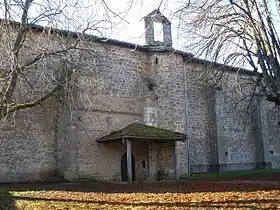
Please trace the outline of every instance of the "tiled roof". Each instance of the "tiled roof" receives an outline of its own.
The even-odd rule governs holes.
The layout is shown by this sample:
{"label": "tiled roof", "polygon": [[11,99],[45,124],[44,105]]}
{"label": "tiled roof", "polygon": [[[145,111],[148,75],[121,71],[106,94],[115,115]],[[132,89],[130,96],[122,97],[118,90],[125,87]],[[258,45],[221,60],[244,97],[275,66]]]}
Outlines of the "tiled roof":
{"label": "tiled roof", "polygon": [[122,129],[112,132],[109,134],[97,140],[97,142],[105,142],[115,140],[119,140],[124,138],[129,139],[134,139],[153,140],[158,140],[158,141],[162,140],[166,140],[183,141],[186,139],[186,135],[178,132],[176,132],[169,130],[151,126],[149,126],[137,123],[134,123],[129,125]]}

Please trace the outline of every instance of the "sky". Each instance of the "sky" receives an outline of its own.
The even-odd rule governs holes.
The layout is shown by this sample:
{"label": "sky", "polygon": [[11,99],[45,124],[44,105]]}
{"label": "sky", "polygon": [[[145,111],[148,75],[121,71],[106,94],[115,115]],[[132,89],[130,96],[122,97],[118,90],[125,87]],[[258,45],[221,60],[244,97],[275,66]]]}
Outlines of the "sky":
{"label": "sky", "polygon": [[[137,44],[145,44],[144,33],[145,33],[143,17],[155,9],[160,5],[160,11],[170,20],[172,25],[173,48],[184,51],[185,49],[184,44],[189,43],[189,40],[181,35],[178,28],[179,22],[172,15],[172,13],[182,6],[183,3],[188,2],[185,0],[148,0],[132,0],[134,1],[132,6],[125,17],[125,21],[121,21],[114,29],[106,31],[105,36],[111,38],[117,39],[122,41],[131,42]],[[118,0],[120,1],[112,0],[106,0],[109,6],[117,11],[121,11],[126,9],[127,4],[128,0]],[[270,7],[274,17],[278,17],[280,21],[276,7],[275,0],[268,0]],[[280,22],[276,22],[276,29],[280,32]],[[248,66],[244,67],[248,69]]]}
{"label": "sky", "polygon": [[[64,13],[59,16],[54,20],[50,18],[49,22],[58,24],[53,26],[57,28],[61,28],[76,31],[82,30],[85,28],[85,24],[95,25],[99,20],[103,20],[99,27],[107,27],[106,23],[104,23],[104,18],[112,17],[109,21],[113,21],[115,24],[108,30],[103,30],[102,36],[128,42],[142,45],[145,44],[144,35],[145,30],[143,17],[160,6],[161,12],[172,22],[172,28],[173,46],[175,49],[184,50],[184,43],[188,42],[187,37],[179,36],[178,21],[172,16],[172,12],[179,8],[187,0],[110,0],[35,0],[37,5],[33,6],[30,12],[31,17],[39,14],[41,10],[46,12],[46,5],[51,8],[63,9]],[[107,7],[113,11],[119,12],[126,11],[119,15],[124,19],[113,17],[112,13],[107,14],[104,9],[104,5],[101,1],[105,2]],[[275,16],[278,15],[274,1],[275,0],[269,0],[272,11]],[[49,25],[45,22],[38,22],[39,25]],[[90,34],[101,35],[93,31],[89,31]],[[280,23],[277,23],[278,30],[280,32]],[[67,5],[66,10],[63,6],[59,7],[58,5]],[[17,12],[17,8],[13,8],[13,11]],[[128,4],[132,1],[132,5]],[[78,1],[80,5],[76,5]],[[69,28],[65,28],[67,24]],[[19,19],[15,20],[19,22]],[[0,14],[1,16],[1,9]]]}
{"label": "sky", "polygon": [[[106,36],[120,40],[124,41],[131,42],[138,44],[145,44],[144,35],[144,22],[142,18],[155,9],[161,4],[161,0],[136,0],[125,18],[126,21],[124,21],[115,28],[117,29],[107,32]],[[172,28],[173,46],[176,49],[184,50],[185,37],[179,35],[178,23],[176,19],[172,17],[172,12],[176,11],[186,0],[174,0],[170,1],[166,0],[163,0],[160,9],[163,14],[170,20],[172,24]],[[126,0],[118,0],[120,1],[112,0],[107,0],[111,7],[120,10],[126,8],[124,3],[119,2],[126,2]],[[274,17],[277,17],[279,14],[276,9],[275,0],[268,0],[272,12]],[[276,25],[278,31],[280,32],[280,24],[279,21]]]}
{"label": "sky", "polygon": [[[83,30],[85,28],[85,24],[87,23],[101,27],[109,27],[110,24],[105,23],[103,19],[114,22],[114,27],[106,30],[102,30],[102,35],[106,37],[139,44],[144,44],[144,22],[143,17],[161,5],[160,10],[170,20],[171,11],[173,11],[185,0],[105,0],[34,0],[29,13],[30,19],[29,24],[33,18],[37,18],[38,14],[44,12],[50,8],[57,10],[63,10],[63,13],[52,18],[47,18],[47,21],[42,21],[36,22],[36,24],[45,26],[51,24],[52,27],[61,28],[73,31]],[[13,20],[20,21],[20,18],[22,11],[19,6],[11,6]],[[176,26],[173,20],[170,21],[173,22],[173,42],[175,48],[179,47]],[[105,13],[110,10],[119,14],[124,19],[114,17],[113,13]],[[0,17],[3,17],[3,13],[4,7],[0,0]],[[19,1],[15,0],[9,0],[14,5],[18,4]],[[89,33],[97,35],[101,35],[93,31],[86,31]],[[102,20],[102,25],[97,21]],[[108,7],[106,10],[103,8]],[[132,5],[129,3],[133,2]],[[112,18],[109,20],[108,17]]]}
{"label": "sky", "polygon": [[[144,35],[145,30],[143,17],[144,17],[155,9],[157,9],[161,2],[161,0],[145,0],[139,1],[139,0],[134,2],[134,4],[130,10],[125,18],[126,21],[124,21],[115,28],[117,29],[108,32],[107,36],[123,41],[132,42],[138,44],[145,44]],[[178,34],[178,30],[176,26],[176,20],[172,16],[172,11],[174,11],[182,1],[164,1],[161,5],[160,11],[172,22],[172,27],[173,47],[176,49],[182,48],[182,41],[180,41]],[[109,1],[112,8],[125,8],[125,4],[115,3],[118,2],[125,2],[125,0],[116,1],[114,0]]]}

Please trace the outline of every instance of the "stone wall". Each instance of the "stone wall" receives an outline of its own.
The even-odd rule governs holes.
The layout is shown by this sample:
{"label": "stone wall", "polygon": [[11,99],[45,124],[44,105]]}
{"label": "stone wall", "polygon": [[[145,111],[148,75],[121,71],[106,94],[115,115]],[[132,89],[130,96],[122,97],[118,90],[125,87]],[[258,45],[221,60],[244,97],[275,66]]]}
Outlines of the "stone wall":
{"label": "stone wall", "polygon": [[[55,96],[35,107],[21,110],[0,121],[0,182],[22,182],[39,180],[43,181],[56,179],[57,173],[57,164],[58,160],[57,155],[57,140],[58,100]],[[37,99],[54,87],[55,70],[60,67],[59,59],[53,59],[53,63],[48,60],[41,60],[31,67],[24,70],[23,74],[20,74],[16,87],[13,99],[15,103],[24,103]],[[55,49],[56,43],[47,43],[44,36],[36,35],[36,42],[33,42],[34,34],[29,34],[26,38],[26,42],[22,47],[23,49],[20,53],[20,65],[26,62],[34,56],[39,54],[45,46]],[[5,33],[0,33],[4,35],[1,40],[1,46],[0,57],[2,67],[9,63],[9,46],[5,45]],[[15,31],[11,30],[11,37],[10,41],[15,38]]]}
{"label": "stone wall", "polygon": [[1,120],[0,143],[0,152],[1,156],[0,167],[0,182],[22,182],[38,180],[44,181],[55,179],[57,174],[56,139],[56,119],[57,107],[55,101],[49,101],[35,108],[23,110],[18,112],[13,116],[11,116],[6,120]]}
{"label": "stone wall", "polygon": [[173,142],[163,142],[158,144],[158,152],[157,150],[158,157],[157,155],[158,163],[157,168],[158,170],[163,172],[164,174],[164,179],[173,179],[177,178],[175,176],[175,152],[174,154],[175,148],[175,143]]}
{"label": "stone wall", "polygon": [[[257,158],[257,153],[262,154],[263,152],[262,148],[258,148],[259,143],[256,126],[257,114],[256,110],[250,113],[253,105],[250,101],[251,97],[250,96],[253,91],[253,86],[244,85],[243,81],[248,81],[241,79],[247,76],[241,74],[237,74],[233,72],[227,72],[223,77],[220,83],[220,90],[216,90],[216,101],[215,103],[217,127],[219,155],[219,163],[222,165],[220,170],[239,170],[255,168],[256,167],[255,163],[259,163],[263,161],[262,158]],[[249,79],[248,75],[247,79]]]}
{"label": "stone wall", "polygon": [[186,91],[186,100],[185,98],[187,104],[186,108],[187,120],[187,132],[189,139],[189,149],[190,165],[191,171],[207,171],[210,164],[211,157],[210,142],[211,126],[210,122],[212,113],[213,111],[211,107],[209,110],[209,103],[213,100],[213,96],[211,93],[211,88],[205,81],[207,74],[203,72],[205,71],[205,67],[200,65],[191,64],[187,63],[185,68],[186,68],[185,74],[186,80],[185,79]]}
{"label": "stone wall", "polygon": [[[266,150],[273,145],[278,145],[275,135],[277,128],[275,123],[276,119],[271,120],[271,116],[276,116],[273,114],[267,114],[268,107],[257,102],[255,98],[251,101],[251,96],[253,92],[253,86],[250,82],[250,74],[239,73],[229,70],[224,70],[221,78],[214,85],[212,76],[215,73],[205,65],[186,61],[186,102],[187,124],[187,132],[189,139],[189,146],[190,168],[191,172],[200,172],[212,170],[241,170],[261,167],[261,163],[273,161],[274,165],[278,162],[277,153],[273,153],[274,159],[269,157],[265,158],[264,156],[270,156]],[[263,140],[260,130],[264,130],[264,139],[270,139],[270,141]],[[265,129],[263,122],[268,126]],[[267,124],[273,122],[275,125]]]}
{"label": "stone wall", "polygon": [[[177,132],[186,133],[185,97],[184,74],[184,62],[182,56],[171,53],[150,53],[150,73],[151,77],[155,82],[156,86],[154,91],[156,96],[155,104],[157,111],[157,125],[162,128],[169,129]],[[179,165],[179,174],[183,174],[187,173],[187,162],[186,155],[187,157],[186,145],[185,143],[177,142],[176,144],[176,148],[178,156]],[[171,154],[166,153],[167,157]]]}
{"label": "stone wall", "polygon": [[280,167],[280,142],[279,138],[280,132],[280,126],[279,124],[280,120],[279,113],[279,108],[268,102],[263,99],[260,99],[260,108],[261,112],[260,113],[262,118],[261,125],[261,133],[260,133],[263,140],[264,152],[264,158],[266,162],[270,162],[271,164],[269,167],[276,169]]}
{"label": "stone wall", "polygon": [[[73,121],[77,125],[78,139],[78,177],[92,179],[121,180],[121,157],[126,151],[126,145],[119,142],[108,144],[97,143],[96,140],[101,137],[108,134],[113,131],[121,129],[131,123],[137,122],[141,122],[141,101],[146,87],[140,77],[139,72],[147,70],[147,56],[143,53],[116,46],[109,46],[97,43],[91,43],[91,46],[95,51],[99,58],[99,65],[95,68],[91,70],[89,62],[88,68],[84,73],[78,76],[77,81],[79,85],[77,92],[77,97],[74,114],[78,122]],[[139,169],[142,160],[146,160],[147,156],[146,147],[144,144],[137,147],[135,142],[132,142],[132,154],[134,155],[136,163],[136,178],[139,178]],[[138,151],[142,150],[142,156]]]}
{"label": "stone wall", "polygon": [[[155,10],[152,12],[144,17],[145,25],[145,36],[146,44],[152,46],[162,46],[172,48],[172,35],[171,22],[158,11],[160,10]],[[161,41],[155,40],[155,34],[154,27],[153,23],[158,23],[162,24],[162,26],[163,40]]]}
{"label": "stone wall", "polygon": [[[144,161],[150,169],[150,174],[154,179],[158,169],[163,168],[171,175],[174,170],[174,148],[175,146],[180,168],[179,175],[187,175],[189,166],[192,172],[200,172],[214,170],[217,165],[221,165],[220,170],[246,169],[255,167],[255,163],[266,161],[271,162],[273,168],[280,168],[279,133],[279,116],[275,115],[276,111],[271,111],[271,105],[261,100],[254,100],[250,109],[246,109],[248,100],[241,100],[244,95],[249,94],[253,87],[245,85],[243,78],[248,76],[227,70],[219,82],[219,89],[209,83],[209,72],[206,65],[184,60],[182,55],[176,53],[151,51],[143,52],[115,45],[97,42],[86,41],[83,45],[92,50],[93,54],[76,54],[80,57],[79,62],[84,62],[84,68],[78,70],[60,94],[60,102],[57,97],[50,100],[38,107],[17,112],[15,116],[10,118],[11,122],[3,121],[0,136],[0,152],[1,156],[0,171],[0,182],[39,180],[49,180],[58,175],[62,179],[99,179],[121,181],[121,157],[126,151],[125,143],[118,141],[106,144],[95,142],[99,138],[124,127],[131,123],[143,121],[143,99],[150,93],[153,97],[153,106],[156,118],[154,123],[160,127],[187,134],[188,142],[181,142],[153,145],[152,157],[148,157],[148,146],[143,142],[132,142],[132,153],[135,157],[136,171],[136,179],[140,179],[140,172]],[[41,77],[38,83],[38,75],[34,74],[31,82],[35,85],[37,92],[32,93],[34,97],[42,92],[40,84],[49,84],[49,78]],[[55,69],[64,64],[58,58],[43,64],[38,64],[37,68]],[[141,74],[152,78],[156,85],[153,91],[149,93]],[[23,83],[17,89],[19,102],[29,93]]]}

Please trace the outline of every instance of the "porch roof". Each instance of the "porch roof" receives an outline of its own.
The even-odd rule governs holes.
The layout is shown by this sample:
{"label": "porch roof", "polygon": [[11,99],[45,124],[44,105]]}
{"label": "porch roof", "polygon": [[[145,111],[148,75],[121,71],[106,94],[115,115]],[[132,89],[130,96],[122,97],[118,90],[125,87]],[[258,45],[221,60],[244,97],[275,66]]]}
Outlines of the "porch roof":
{"label": "porch roof", "polygon": [[98,139],[97,142],[106,142],[116,140],[125,139],[123,138],[130,139],[135,139],[150,140],[165,141],[163,140],[183,141],[187,138],[185,134],[169,130],[151,126],[149,126],[137,123],[132,123],[134,124],[130,124],[122,129],[115,131],[114,131],[109,134]]}

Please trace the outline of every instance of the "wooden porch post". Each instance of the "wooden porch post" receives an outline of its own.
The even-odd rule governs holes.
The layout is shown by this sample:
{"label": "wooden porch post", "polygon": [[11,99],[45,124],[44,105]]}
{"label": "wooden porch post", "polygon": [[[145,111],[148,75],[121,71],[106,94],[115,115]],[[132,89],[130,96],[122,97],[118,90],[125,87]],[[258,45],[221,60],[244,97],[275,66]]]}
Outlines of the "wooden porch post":
{"label": "wooden porch post", "polygon": [[131,140],[129,139],[126,140],[127,152],[127,166],[128,182],[131,183],[132,183],[132,166],[131,151]]}
{"label": "wooden porch post", "polygon": [[174,173],[175,171],[175,179],[178,180],[179,180],[179,164],[178,153],[176,147],[176,140],[174,143],[174,157],[175,165],[174,163],[175,168]]}

